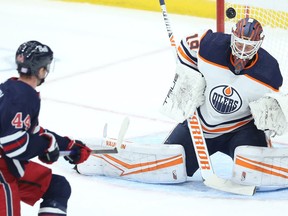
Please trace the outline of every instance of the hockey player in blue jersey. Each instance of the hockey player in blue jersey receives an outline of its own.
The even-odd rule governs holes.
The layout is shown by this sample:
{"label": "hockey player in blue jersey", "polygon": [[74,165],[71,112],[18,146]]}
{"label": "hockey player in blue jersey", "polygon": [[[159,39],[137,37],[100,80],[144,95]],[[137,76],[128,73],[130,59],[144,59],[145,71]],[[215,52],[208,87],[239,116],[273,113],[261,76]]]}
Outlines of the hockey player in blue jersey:
{"label": "hockey player in blue jersey", "polygon": [[84,162],[89,156],[91,150],[84,144],[80,141],[61,136],[53,132],[43,128],[38,123],[38,117],[40,110],[40,97],[35,88],[42,84],[49,72],[50,66],[53,59],[53,52],[48,46],[36,41],[29,41],[20,45],[15,56],[19,78],[12,78],[8,80],[0,85],[0,216],[20,216],[20,201],[32,205],[41,198],[43,200],[40,205],[39,215],[44,216],[61,215],[66,215],[67,203],[70,196],[71,190],[69,183],[63,176],[52,174],[51,170],[44,166],[29,160],[37,156],[42,162],[50,164],[58,160],[59,156],[59,150],[71,150],[70,154],[64,158],[73,164],[78,164]]}
{"label": "hockey player in blue jersey", "polygon": [[[200,73],[205,80],[205,84],[204,93],[199,96],[198,100],[199,105],[197,109],[207,145],[210,156],[219,151],[233,158],[235,148],[242,145],[259,146],[267,146],[266,137],[264,131],[257,128],[254,123],[254,117],[251,113],[249,103],[257,100],[263,97],[268,93],[277,93],[282,84],[283,80],[278,63],[270,54],[261,47],[264,37],[262,26],[256,19],[248,18],[243,18],[232,28],[232,34],[227,34],[215,32],[209,30],[200,38],[197,34],[187,37],[181,41],[178,50],[178,56],[179,62],[175,71],[184,71],[188,74],[193,72]],[[184,118],[183,123],[179,123],[167,138],[164,144],[172,144],[179,143],[184,147],[186,156],[186,167],[188,176],[192,176],[199,167],[187,123]],[[191,113],[185,117],[188,118],[192,114],[187,102],[187,110],[183,109],[183,113]],[[191,85],[195,85],[195,82],[181,87],[183,92]]]}

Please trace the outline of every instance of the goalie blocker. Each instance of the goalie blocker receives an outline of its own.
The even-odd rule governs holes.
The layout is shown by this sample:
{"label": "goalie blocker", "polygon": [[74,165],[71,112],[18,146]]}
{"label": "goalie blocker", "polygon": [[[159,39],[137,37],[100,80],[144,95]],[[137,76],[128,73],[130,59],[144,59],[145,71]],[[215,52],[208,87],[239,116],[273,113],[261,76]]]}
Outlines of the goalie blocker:
{"label": "goalie blocker", "polygon": [[[185,163],[185,155],[183,147],[181,145],[147,144],[139,144],[125,141],[119,146],[117,146],[118,150],[118,154],[92,154],[85,163],[77,165],[77,170],[80,174],[87,175],[101,175],[118,178],[147,183],[159,183],[168,184],[185,182],[187,179]],[[106,138],[103,144],[106,147],[116,147],[117,143],[117,139]]]}

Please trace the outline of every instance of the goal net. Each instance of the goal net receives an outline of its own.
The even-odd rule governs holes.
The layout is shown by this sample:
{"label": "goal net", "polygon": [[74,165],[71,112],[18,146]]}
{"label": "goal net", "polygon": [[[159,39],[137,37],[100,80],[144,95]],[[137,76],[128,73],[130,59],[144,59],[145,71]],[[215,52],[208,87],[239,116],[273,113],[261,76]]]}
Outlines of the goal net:
{"label": "goal net", "polygon": [[[224,10],[222,9],[224,16],[222,15],[224,26],[223,30],[227,33],[231,33],[232,25],[236,23],[240,19],[245,17],[249,17],[257,19],[261,23],[263,27],[265,37],[262,46],[265,49],[273,56],[277,59],[283,76],[284,82],[281,91],[288,93],[288,26],[288,0],[225,0],[226,1],[220,0],[220,2],[223,2]],[[225,14],[226,10],[231,7],[234,8],[236,12],[236,16],[230,20]],[[217,14],[217,20],[219,17]]]}

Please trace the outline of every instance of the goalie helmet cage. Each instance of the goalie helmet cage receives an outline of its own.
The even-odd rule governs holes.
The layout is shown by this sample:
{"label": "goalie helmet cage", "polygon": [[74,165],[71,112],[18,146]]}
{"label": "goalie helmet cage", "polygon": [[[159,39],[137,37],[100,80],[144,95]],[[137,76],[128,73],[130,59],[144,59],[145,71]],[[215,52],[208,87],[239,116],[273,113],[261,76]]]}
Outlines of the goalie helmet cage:
{"label": "goalie helmet cage", "polygon": [[[265,37],[263,42],[262,47],[269,52],[272,56],[276,58],[279,64],[283,77],[284,81],[281,90],[283,92],[288,93],[288,25],[288,0],[221,0],[217,0],[216,9],[217,7],[217,20],[216,18],[217,31],[220,32],[231,33],[232,26],[239,20],[246,17],[249,17],[257,19],[263,27]],[[236,17],[229,19],[226,15],[226,10],[229,8],[233,8],[236,12]]]}

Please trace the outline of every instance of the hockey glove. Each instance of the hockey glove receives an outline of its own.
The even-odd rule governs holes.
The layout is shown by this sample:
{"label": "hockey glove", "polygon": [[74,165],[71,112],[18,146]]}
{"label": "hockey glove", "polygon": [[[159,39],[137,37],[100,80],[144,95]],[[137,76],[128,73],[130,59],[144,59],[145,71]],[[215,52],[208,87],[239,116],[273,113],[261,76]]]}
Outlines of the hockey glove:
{"label": "hockey glove", "polygon": [[72,151],[71,152],[69,155],[64,157],[65,160],[69,161],[69,163],[74,164],[79,164],[87,160],[90,155],[91,151],[91,149],[87,147],[84,143],[78,140],[73,140],[75,141],[70,141],[73,143],[69,145],[68,150]]}
{"label": "hockey glove", "polygon": [[45,132],[40,135],[41,136],[42,136],[49,140],[49,146],[46,151],[43,155],[38,156],[39,160],[40,160],[45,163],[50,164],[58,160],[59,156],[59,148],[55,138],[54,135],[48,132]]}

